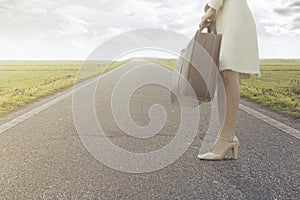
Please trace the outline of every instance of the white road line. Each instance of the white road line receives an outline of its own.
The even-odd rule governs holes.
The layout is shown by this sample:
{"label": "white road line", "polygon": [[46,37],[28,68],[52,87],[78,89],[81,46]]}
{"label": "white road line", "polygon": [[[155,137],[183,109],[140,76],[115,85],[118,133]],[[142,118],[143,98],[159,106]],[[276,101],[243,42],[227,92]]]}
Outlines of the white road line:
{"label": "white road line", "polygon": [[[5,123],[0,126],[0,134],[1,134],[9,129],[26,120],[56,104],[60,102],[73,94],[74,90],[73,88],[73,90],[62,95],[42,105],[15,118]],[[76,89],[79,90],[96,81],[98,81],[99,77],[96,77]],[[111,73],[119,69],[120,69],[121,66],[118,67],[102,74],[101,78],[106,76]],[[126,65],[125,63],[123,66]]]}
{"label": "white road line", "polygon": [[[56,98],[30,111],[25,113],[14,119],[0,126],[0,134],[8,130],[9,129],[39,113],[60,102],[73,94],[73,90]],[[298,139],[300,139],[300,131],[278,121],[267,116],[244,105],[240,104],[239,103],[239,108],[244,111],[253,116],[267,123],[276,128],[297,138]],[[98,77],[89,81],[85,84],[78,88],[79,89],[83,88],[92,83],[98,80]],[[111,70],[110,71],[103,74],[102,77],[106,76],[111,73],[121,68],[120,67],[120,66],[116,68]]]}
{"label": "white road line", "polygon": [[240,104],[239,107],[240,109],[257,118],[280,130],[293,136],[297,138],[298,139],[300,139],[300,131],[293,128],[276,120],[265,115],[248,107],[244,105]]}
{"label": "white road line", "polygon": [[36,115],[42,111],[45,110],[53,105],[54,105],[59,102],[70,96],[72,93],[72,91],[71,91],[59,97],[44,104],[30,111],[25,113],[10,121],[0,126],[0,134],[11,128],[24,121],[30,118],[35,115]]}

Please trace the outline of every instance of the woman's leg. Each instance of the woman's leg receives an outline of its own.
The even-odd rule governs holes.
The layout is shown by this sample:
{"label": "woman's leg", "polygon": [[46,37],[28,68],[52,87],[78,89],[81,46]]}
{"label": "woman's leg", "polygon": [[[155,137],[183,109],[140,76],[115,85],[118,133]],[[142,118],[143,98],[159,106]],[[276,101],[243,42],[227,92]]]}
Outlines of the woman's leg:
{"label": "woman's leg", "polygon": [[[218,102],[219,118],[222,126],[222,122],[224,127],[220,127],[220,131],[219,135],[224,138],[231,140],[233,139],[235,133],[234,132],[236,124],[238,112],[239,103],[240,99],[240,92],[239,73],[231,70],[222,70],[221,75],[223,80],[226,97],[225,96],[222,89],[218,89]],[[215,145],[211,152],[216,153],[221,153],[227,148],[230,143],[223,140],[217,140]],[[227,100],[224,102],[224,98]],[[226,106],[225,111],[224,106]],[[223,118],[224,123],[222,121]],[[225,113],[225,118],[224,116]]]}

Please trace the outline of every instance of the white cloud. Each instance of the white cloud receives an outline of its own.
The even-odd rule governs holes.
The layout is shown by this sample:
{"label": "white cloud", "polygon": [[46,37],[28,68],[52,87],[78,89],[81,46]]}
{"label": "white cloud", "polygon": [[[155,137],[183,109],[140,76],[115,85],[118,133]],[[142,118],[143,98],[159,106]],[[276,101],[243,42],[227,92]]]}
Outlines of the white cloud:
{"label": "white cloud", "polygon": [[274,35],[291,35],[295,36],[300,34],[300,1],[298,0],[272,0],[274,1],[269,1],[269,5],[265,10],[265,12],[261,13],[261,17],[259,21],[259,23],[263,24],[267,33]]}
{"label": "white cloud", "polygon": [[5,36],[0,36],[0,44],[2,44],[1,47],[1,57],[5,58],[9,58],[13,55],[17,55],[19,59],[27,59],[28,57],[27,52],[24,46],[18,44],[18,43],[11,39]]}
{"label": "white cloud", "polygon": [[[120,33],[138,28],[155,27],[174,30],[189,37],[191,37],[197,28],[200,19],[203,14],[203,10],[206,0],[194,1],[196,0],[129,0],[123,1],[109,0],[0,0],[0,24],[1,28],[0,37],[0,59],[85,59],[91,51],[95,48],[102,42]],[[300,25],[296,18],[300,12],[291,15],[285,14],[286,10],[276,10],[276,8],[284,9],[288,9],[290,4],[300,1],[286,0],[248,0],[250,6],[256,20],[260,41],[274,39],[274,35],[288,36],[285,39],[290,41],[295,40],[295,34],[299,34]],[[263,56],[272,57],[272,52],[260,44]],[[295,54],[290,52],[293,57]],[[288,42],[290,45],[294,42]]]}

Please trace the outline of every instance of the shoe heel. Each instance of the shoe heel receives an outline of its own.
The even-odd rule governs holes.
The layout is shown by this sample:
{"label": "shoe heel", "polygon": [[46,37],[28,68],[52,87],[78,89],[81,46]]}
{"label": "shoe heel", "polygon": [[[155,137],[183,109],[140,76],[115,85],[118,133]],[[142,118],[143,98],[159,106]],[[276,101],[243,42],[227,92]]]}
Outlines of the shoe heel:
{"label": "shoe heel", "polygon": [[233,154],[232,157],[234,159],[238,159],[238,144],[236,144],[233,146],[232,153]]}

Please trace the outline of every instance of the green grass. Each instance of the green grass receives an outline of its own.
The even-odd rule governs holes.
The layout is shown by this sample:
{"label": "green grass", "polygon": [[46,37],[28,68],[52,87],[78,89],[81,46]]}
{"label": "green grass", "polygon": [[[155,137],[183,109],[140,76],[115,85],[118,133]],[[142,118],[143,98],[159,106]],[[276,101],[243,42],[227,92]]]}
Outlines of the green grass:
{"label": "green grass", "polygon": [[[94,62],[86,63],[85,68],[80,71],[80,75],[77,76],[82,62],[27,62],[21,61],[19,62],[0,62],[0,115],[8,113],[26,104],[34,101],[40,98],[62,90],[73,85],[79,76],[79,80],[83,80],[114,68],[128,61],[115,62],[109,65],[108,62]],[[263,60],[261,63],[261,71],[262,77],[260,78],[253,76],[249,79],[245,79],[241,80],[241,96],[252,100],[256,102],[269,107],[281,113],[287,114],[296,118],[300,118],[300,60]],[[170,68],[173,68],[175,60],[150,58],[149,60]]]}
{"label": "green grass", "polygon": [[253,76],[250,80],[241,80],[241,96],[245,97],[263,105],[270,107],[279,112],[290,115],[296,118],[300,118],[300,87],[299,83],[300,79],[300,61],[261,61],[261,78]]}
{"label": "green grass", "polygon": [[[261,68],[261,78],[253,76],[249,79],[241,79],[241,96],[254,101],[265,106],[267,106],[281,113],[286,114],[292,116],[296,118],[300,118],[300,60],[262,60],[260,64]],[[167,67],[173,68],[175,60],[159,59],[149,59],[152,61]]]}
{"label": "green grass", "polygon": [[0,115],[8,113],[24,105],[46,96],[62,90],[71,86],[77,81],[81,81],[114,68],[126,62],[127,61],[112,62],[114,63],[104,62],[93,62],[85,63],[84,68],[80,70],[80,74],[78,74],[82,62],[56,61],[36,61],[38,62],[30,61],[21,61],[17,62],[13,61],[2,61],[0,64]]}

